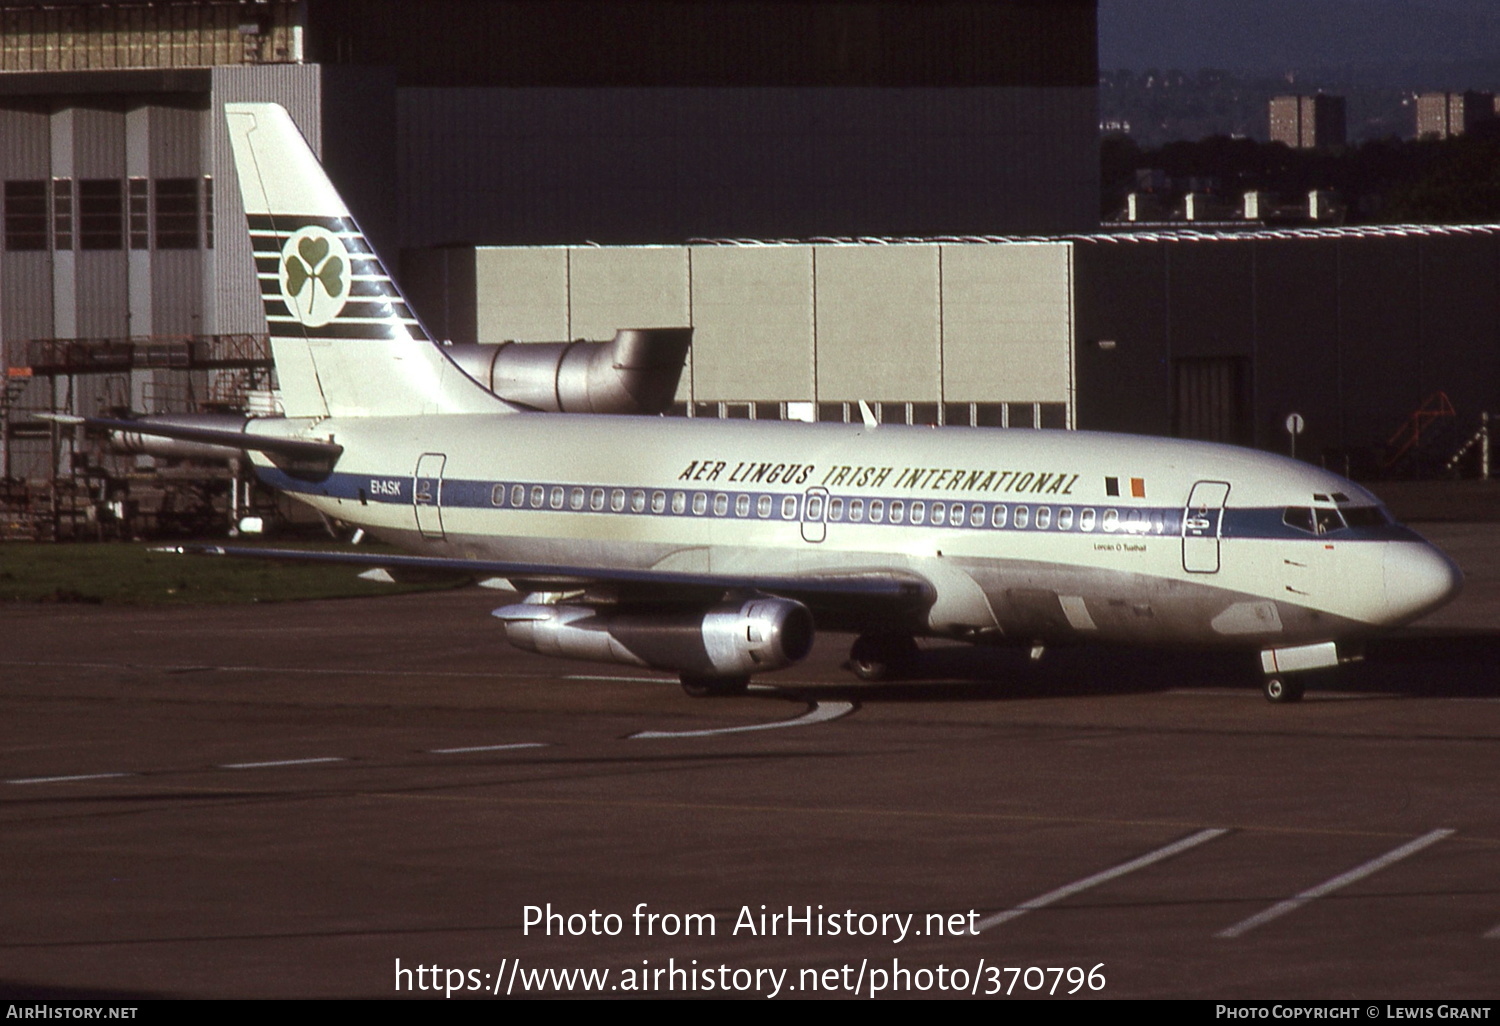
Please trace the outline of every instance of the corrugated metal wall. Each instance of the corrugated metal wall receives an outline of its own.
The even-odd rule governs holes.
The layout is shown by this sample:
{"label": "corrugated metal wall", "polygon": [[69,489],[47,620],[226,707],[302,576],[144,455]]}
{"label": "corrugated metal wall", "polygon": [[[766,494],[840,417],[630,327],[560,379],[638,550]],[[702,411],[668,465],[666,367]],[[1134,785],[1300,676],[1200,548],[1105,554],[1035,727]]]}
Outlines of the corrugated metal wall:
{"label": "corrugated metal wall", "polygon": [[693,325],[693,351],[677,397],[683,402],[814,402],[1023,403],[1025,425],[1032,425],[1031,403],[1073,404],[1071,243],[1043,244],[813,244],[665,247],[564,247],[449,249],[410,254],[413,279],[433,288],[467,279],[445,269],[473,258],[473,291],[467,295],[417,291],[410,295],[419,313],[440,308],[451,323],[465,322],[473,309],[474,342],[609,338],[617,328]]}

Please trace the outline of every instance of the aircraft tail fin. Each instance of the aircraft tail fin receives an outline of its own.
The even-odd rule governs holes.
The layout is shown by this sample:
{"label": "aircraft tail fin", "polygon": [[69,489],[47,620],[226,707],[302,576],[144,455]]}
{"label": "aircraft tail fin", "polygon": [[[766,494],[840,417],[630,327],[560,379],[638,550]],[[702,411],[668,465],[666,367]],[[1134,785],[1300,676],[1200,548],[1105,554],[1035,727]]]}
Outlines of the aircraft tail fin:
{"label": "aircraft tail fin", "polygon": [[227,103],[226,116],[285,412],[290,417],[410,415],[509,411],[514,408],[482,389],[441,351],[409,307],[285,108],[269,103]]}

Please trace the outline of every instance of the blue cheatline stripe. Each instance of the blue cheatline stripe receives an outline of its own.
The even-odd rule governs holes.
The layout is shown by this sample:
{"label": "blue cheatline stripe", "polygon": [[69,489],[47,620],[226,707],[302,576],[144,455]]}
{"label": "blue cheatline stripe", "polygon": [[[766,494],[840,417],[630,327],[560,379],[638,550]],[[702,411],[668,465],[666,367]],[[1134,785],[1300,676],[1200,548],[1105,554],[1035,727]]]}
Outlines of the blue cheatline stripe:
{"label": "blue cheatline stripe", "polygon": [[[690,520],[777,522],[823,521],[844,528],[895,526],[911,529],[1068,534],[1124,539],[1181,536],[1182,509],[1166,507],[1129,508],[1100,505],[911,498],[907,496],[828,494],[820,511],[809,512],[810,497],[801,489],[785,492],[656,488],[517,480],[487,481],[334,473],[316,482],[296,479],[273,467],[256,467],[266,484],[288,492],[374,504],[412,506],[414,493],[423,496],[421,505],[455,509],[487,509],[515,514],[656,517]],[[1325,542],[1416,540],[1416,536],[1405,527],[1349,528],[1324,536],[1313,536],[1281,523],[1282,508],[1230,509],[1224,511],[1222,537]]]}

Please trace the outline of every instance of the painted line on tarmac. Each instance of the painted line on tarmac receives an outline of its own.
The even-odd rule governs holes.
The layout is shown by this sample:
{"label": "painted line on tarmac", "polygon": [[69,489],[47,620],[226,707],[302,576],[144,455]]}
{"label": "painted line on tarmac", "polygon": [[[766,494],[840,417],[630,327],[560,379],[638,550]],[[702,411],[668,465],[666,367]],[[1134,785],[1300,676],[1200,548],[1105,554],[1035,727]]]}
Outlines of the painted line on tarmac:
{"label": "painted line on tarmac", "polygon": [[1255,915],[1219,932],[1216,937],[1227,939],[1236,938],[1253,929],[1383,869],[1453,834],[1455,830],[1446,828],[1434,830],[1383,855],[1274,905]]}
{"label": "painted line on tarmac", "polygon": [[731,727],[688,731],[644,731],[629,735],[626,739],[659,739],[705,737],[812,725],[831,721],[852,713],[855,707],[853,702],[834,701],[830,702],[814,702],[805,714],[791,720]]}
{"label": "painted line on tarmac", "polygon": [[346,761],[343,757],[315,757],[299,759],[229,764],[220,764],[217,768],[237,770],[331,763]]}
{"label": "painted line on tarmac", "polygon": [[1056,902],[1139,869],[1149,866],[1228,833],[1227,829],[1209,827],[1142,856],[1039,896],[1006,911],[990,915],[977,921],[974,931],[981,932],[1014,919],[1026,913]]}
{"label": "painted line on tarmac", "polygon": [[17,785],[66,782],[118,778],[132,776],[136,774],[125,772],[109,772],[105,773],[9,779],[4,783]]}
{"label": "painted line on tarmac", "polygon": [[455,754],[548,747],[547,743],[529,742],[527,743],[516,743],[482,746],[474,746],[427,750],[427,754]]}

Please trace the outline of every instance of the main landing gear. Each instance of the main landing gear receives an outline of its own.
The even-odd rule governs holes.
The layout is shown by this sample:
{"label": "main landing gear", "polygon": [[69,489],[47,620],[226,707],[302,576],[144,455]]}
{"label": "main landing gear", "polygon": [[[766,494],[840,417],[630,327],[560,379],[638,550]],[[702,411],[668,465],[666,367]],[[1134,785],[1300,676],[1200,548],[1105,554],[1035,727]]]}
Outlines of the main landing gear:
{"label": "main landing gear", "polygon": [[909,668],[916,657],[919,648],[910,634],[892,633],[888,634],[867,634],[859,636],[853,644],[847,666],[859,679],[874,682],[889,680]]}
{"label": "main landing gear", "polygon": [[680,675],[681,685],[685,693],[693,698],[714,697],[726,697],[744,694],[748,690],[750,675],[730,676],[713,676],[684,673]]}

